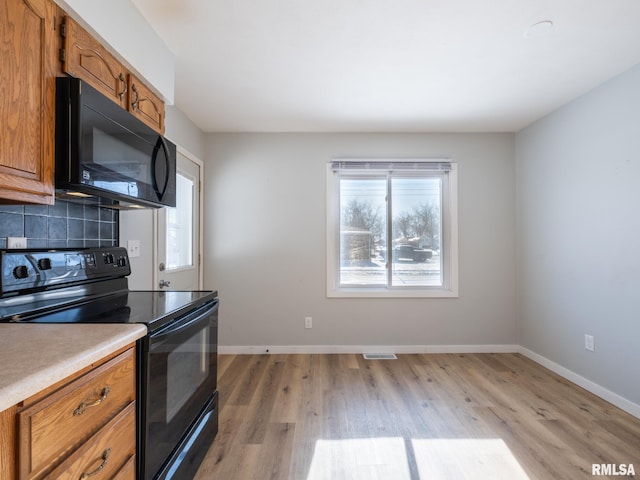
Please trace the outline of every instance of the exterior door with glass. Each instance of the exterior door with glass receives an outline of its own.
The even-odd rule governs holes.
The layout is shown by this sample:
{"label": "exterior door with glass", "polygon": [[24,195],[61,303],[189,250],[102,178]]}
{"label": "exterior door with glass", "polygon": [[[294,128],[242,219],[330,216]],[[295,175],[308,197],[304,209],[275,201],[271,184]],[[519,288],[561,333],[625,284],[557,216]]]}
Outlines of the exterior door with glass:
{"label": "exterior door with glass", "polygon": [[157,270],[158,288],[169,290],[201,290],[200,253],[200,201],[201,163],[195,159],[190,158],[179,150],[177,154],[176,203],[176,208],[167,207],[158,210],[157,221],[158,228],[157,243]]}

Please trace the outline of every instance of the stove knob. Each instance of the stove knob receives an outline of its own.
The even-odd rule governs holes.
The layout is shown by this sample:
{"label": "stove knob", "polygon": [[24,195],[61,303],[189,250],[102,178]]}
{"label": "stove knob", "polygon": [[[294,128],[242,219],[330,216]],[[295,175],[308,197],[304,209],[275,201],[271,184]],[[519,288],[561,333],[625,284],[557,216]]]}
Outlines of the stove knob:
{"label": "stove knob", "polygon": [[118,266],[121,267],[125,267],[127,266],[127,262],[125,257],[120,257],[118,260]]}
{"label": "stove knob", "polygon": [[42,258],[38,260],[38,266],[40,270],[48,270],[52,268],[51,261],[49,258]]}
{"label": "stove knob", "polygon": [[14,268],[13,273],[16,279],[23,279],[28,278],[29,274],[29,271],[26,265],[21,265]]}

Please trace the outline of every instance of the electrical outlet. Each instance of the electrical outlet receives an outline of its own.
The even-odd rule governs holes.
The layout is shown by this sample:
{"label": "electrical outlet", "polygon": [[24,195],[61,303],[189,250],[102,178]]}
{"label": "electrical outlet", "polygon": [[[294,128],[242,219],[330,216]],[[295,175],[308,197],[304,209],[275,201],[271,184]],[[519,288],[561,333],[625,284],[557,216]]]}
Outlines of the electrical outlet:
{"label": "electrical outlet", "polygon": [[305,329],[311,329],[312,327],[312,317],[305,317]]}
{"label": "electrical outlet", "polygon": [[591,335],[585,334],[585,349],[591,351],[595,351],[594,337]]}
{"label": "electrical outlet", "polygon": [[25,237],[7,237],[7,248],[10,249],[23,249],[27,248],[27,238]]}
{"label": "electrical outlet", "polygon": [[138,240],[127,240],[127,248],[128,256],[131,258],[140,256],[140,241]]}

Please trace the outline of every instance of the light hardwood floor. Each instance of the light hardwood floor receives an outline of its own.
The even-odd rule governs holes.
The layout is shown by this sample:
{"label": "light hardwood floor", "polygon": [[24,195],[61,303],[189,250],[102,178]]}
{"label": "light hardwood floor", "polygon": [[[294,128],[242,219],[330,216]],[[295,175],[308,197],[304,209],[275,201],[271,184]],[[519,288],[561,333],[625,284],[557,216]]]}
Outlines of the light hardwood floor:
{"label": "light hardwood floor", "polygon": [[640,479],[640,421],[519,354],[430,354],[398,355],[398,360],[364,360],[361,355],[300,355],[219,355],[220,426],[218,434],[195,479],[249,480],[254,479],[332,480],[373,479],[396,480],[469,479],[554,479],[607,478],[592,476],[592,464],[631,465]]}

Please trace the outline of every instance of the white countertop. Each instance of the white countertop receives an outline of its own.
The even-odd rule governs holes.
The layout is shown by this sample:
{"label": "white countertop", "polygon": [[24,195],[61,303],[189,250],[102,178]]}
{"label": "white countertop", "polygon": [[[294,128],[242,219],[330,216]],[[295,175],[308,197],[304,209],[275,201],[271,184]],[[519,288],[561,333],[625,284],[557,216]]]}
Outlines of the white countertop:
{"label": "white countertop", "polygon": [[0,324],[0,411],[7,409],[98,360],[146,335],[147,330],[144,325],[134,324],[28,324]]}

